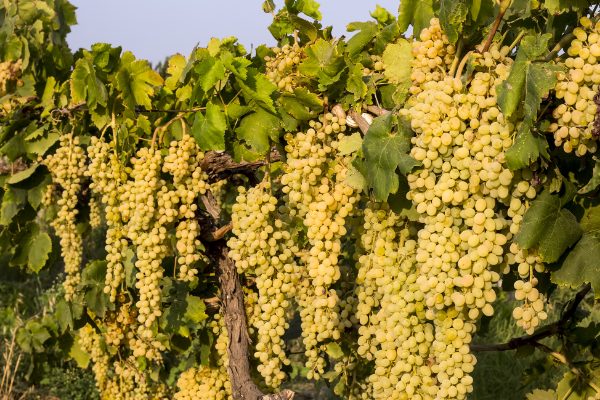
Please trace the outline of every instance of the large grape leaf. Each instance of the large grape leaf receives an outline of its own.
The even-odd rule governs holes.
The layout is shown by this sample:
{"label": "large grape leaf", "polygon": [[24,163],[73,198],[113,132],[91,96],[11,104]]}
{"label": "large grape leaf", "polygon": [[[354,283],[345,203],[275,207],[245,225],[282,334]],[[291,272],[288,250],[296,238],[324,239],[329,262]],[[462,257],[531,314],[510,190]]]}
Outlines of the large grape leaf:
{"label": "large grape leaf", "polygon": [[566,195],[562,198],[558,195],[551,195],[546,189],[532,202],[531,207],[527,210],[521,223],[520,230],[514,237],[514,241],[521,248],[528,249],[539,243],[539,252],[544,262],[551,263],[557,261],[564,252],[575,244],[582,234],[582,229],[574,215],[569,210],[562,208],[571,199],[573,195]]}
{"label": "large grape leaf", "polygon": [[34,222],[30,222],[20,230],[13,241],[15,244],[15,249],[9,265],[14,266],[22,266],[27,265],[33,272],[38,273],[47,261],[52,248],[52,243],[50,238],[47,233],[40,232],[40,226]]}
{"label": "large grape leaf", "polygon": [[107,270],[107,261],[94,261],[85,268],[82,273],[82,281],[86,288],[85,292],[84,299],[89,309],[96,314],[97,317],[102,318],[106,309],[112,305],[114,308],[114,304],[110,302],[109,294],[104,293],[105,281]]}
{"label": "large grape leaf", "polygon": [[459,35],[462,31],[462,28],[469,10],[469,7],[466,0],[441,0],[440,3],[439,17],[441,26],[443,27],[448,37],[450,43],[453,44],[458,40]]}
{"label": "large grape leaf", "polygon": [[97,78],[90,54],[86,52],[89,57],[84,57],[78,60],[71,76],[71,94],[73,103],[78,103],[86,100],[86,106],[90,109],[95,109],[97,104],[101,104],[102,106],[106,106],[107,96],[107,92],[102,82]]}
{"label": "large grape leaf", "polygon": [[247,78],[243,80],[239,79],[237,81],[242,90],[242,94],[246,100],[247,103],[256,102],[261,106],[274,113],[277,112],[276,111],[273,105],[273,101],[271,95],[277,88],[277,86],[269,81],[261,72],[253,68],[247,68]]}
{"label": "large grape leaf", "polygon": [[328,41],[319,38],[314,45],[308,46],[305,50],[305,55],[306,57],[299,66],[300,73],[312,77],[318,77],[320,71],[331,77],[337,75],[345,66],[344,58],[339,54],[336,46]]}
{"label": "large grape leaf", "polygon": [[131,52],[125,52],[121,58],[122,66],[117,75],[117,82],[118,88],[122,93],[122,97],[124,105],[131,110],[135,109],[136,104],[150,109],[151,105],[150,96],[154,96],[154,91],[153,86],[159,86],[163,84],[163,80],[157,72],[151,69],[146,60],[136,60]]}
{"label": "large grape leaf", "polygon": [[[394,124],[393,112],[385,115],[375,118],[364,137],[363,146],[368,171],[366,176],[367,180],[374,190],[375,198],[381,201],[385,201],[390,193],[398,191],[399,181],[396,171],[398,167],[403,175],[408,174],[419,162],[407,154],[410,149],[412,133],[411,129],[402,123]],[[391,132],[394,125],[398,127],[397,132]]]}
{"label": "large grape leaf", "polygon": [[[588,400],[590,397],[595,398],[596,391],[591,387],[582,379],[570,371],[564,374],[564,378],[558,383],[557,390],[557,399],[580,400]],[[596,380],[593,377],[592,380]]]}
{"label": "large grape leaf", "polygon": [[553,269],[560,268],[552,273],[552,282],[562,285],[568,285],[574,288],[578,287],[585,283],[591,282],[596,297],[600,297],[600,235],[597,233],[585,233],[573,248],[563,257],[556,263]]}
{"label": "large grape leaf", "polygon": [[394,101],[398,104],[403,104],[409,92],[408,91],[412,83],[410,76],[412,72],[412,68],[409,62],[413,59],[412,52],[412,45],[405,39],[399,39],[396,43],[388,45],[383,54],[382,60],[385,67],[385,75],[389,80],[390,84],[394,85],[395,89],[392,96]]}
{"label": "large grape leaf", "polygon": [[346,49],[351,59],[356,60],[360,60],[359,56],[364,48],[375,39],[375,53],[379,53],[383,52],[388,44],[392,42],[395,37],[399,32],[398,26],[395,22],[381,29],[374,21],[369,21],[367,22],[352,22],[347,27],[347,31],[350,32],[359,31],[348,41]]}
{"label": "large grape leaf", "polygon": [[523,38],[509,77],[496,88],[499,92],[498,97],[498,103],[506,117],[510,117],[524,101],[525,114],[524,121],[535,121],[541,100],[555,84],[557,71],[561,70],[560,67],[547,63],[533,62],[547,51],[547,44],[552,35],[546,34],[537,37],[529,36]]}
{"label": "large grape leaf", "polygon": [[19,329],[16,338],[17,342],[23,350],[28,353],[32,353],[35,352],[40,353],[44,351],[43,343],[51,337],[51,336],[45,327],[35,320],[30,320],[25,327]]}
{"label": "large grape leaf", "polygon": [[213,57],[208,57],[196,66],[195,70],[199,75],[198,79],[198,83],[204,92],[206,92],[216,83],[220,80],[225,79],[224,67],[221,61]]}
{"label": "large grape leaf", "polygon": [[196,114],[192,130],[195,139],[202,151],[215,150],[225,150],[225,131],[227,127],[224,115],[218,106],[214,105],[211,103],[207,103],[206,108],[206,116],[200,110]]}
{"label": "large grape leaf", "polygon": [[169,59],[167,73],[169,76],[165,81],[165,86],[171,90],[175,90],[180,77],[181,77],[183,70],[186,66],[187,62],[184,56],[178,53]]}
{"label": "large grape leaf", "polygon": [[354,65],[350,70],[348,75],[349,75],[346,86],[346,88],[349,92],[354,94],[354,100],[357,101],[365,97],[368,89],[367,86],[363,80],[363,67],[360,63]]}
{"label": "large grape leaf", "polygon": [[400,2],[398,22],[400,32],[405,32],[412,23],[413,27],[413,35],[418,38],[422,30],[430,26],[430,20],[435,17],[433,10],[433,0],[404,0]]}
{"label": "large grape leaf", "polygon": [[270,144],[268,140],[277,141],[281,130],[280,119],[276,116],[258,107],[257,111],[243,118],[236,132],[239,138],[245,140],[253,149],[259,153],[264,154],[270,149]]}

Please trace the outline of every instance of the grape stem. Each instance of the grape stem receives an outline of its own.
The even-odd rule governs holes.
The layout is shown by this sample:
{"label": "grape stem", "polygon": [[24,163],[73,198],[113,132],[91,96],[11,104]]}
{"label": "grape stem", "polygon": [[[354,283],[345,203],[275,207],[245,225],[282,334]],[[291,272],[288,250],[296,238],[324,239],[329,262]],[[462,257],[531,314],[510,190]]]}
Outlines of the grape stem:
{"label": "grape stem", "polygon": [[574,315],[578,307],[581,302],[591,289],[591,285],[589,282],[574,298],[569,308],[558,321],[544,326],[536,330],[540,333],[515,338],[511,339],[508,343],[488,345],[469,345],[470,352],[508,351],[513,350],[527,345],[531,345],[531,341],[538,341],[542,339],[562,333],[564,327]]}
{"label": "grape stem", "polygon": [[470,51],[464,56],[459,65],[456,72],[455,78],[460,78],[460,77],[465,66],[468,61],[469,58],[473,52],[474,51]]}
{"label": "grape stem", "polygon": [[514,48],[515,47],[516,47],[520,40],[521,40],[525,33],[525,31],[521,31],[517,37],[510,46],[509,49],[508,53],[510,54]]}
{"label": "grape stem", "polygon": [[498,5],[501,7],[493,27],[483,48],[480,54],[484,54],[490,47],[496,32],[503,17],[506,11],[509,7],[511,3],[511,0],[506,0],[501,2],[497,1]]}
{"label": "grape stem", "polygon": [[564,355],[559,353],[545,345],[537,342],[531,339],[529,344],[552,356],[559,361],[569,367],[576,376],[584,381],[598,393],[600,393],[600,388],[594,383],[582,372],[567,359]]}
{"label": "grape stem", "polygon": [[454,60],[448,73],[448,75],[453,76],[455,75],[456,69],[458,65],[460,57],[460,53],[462,52],[464,45],[464,40],[461,38],[459,38],[455,56]]}

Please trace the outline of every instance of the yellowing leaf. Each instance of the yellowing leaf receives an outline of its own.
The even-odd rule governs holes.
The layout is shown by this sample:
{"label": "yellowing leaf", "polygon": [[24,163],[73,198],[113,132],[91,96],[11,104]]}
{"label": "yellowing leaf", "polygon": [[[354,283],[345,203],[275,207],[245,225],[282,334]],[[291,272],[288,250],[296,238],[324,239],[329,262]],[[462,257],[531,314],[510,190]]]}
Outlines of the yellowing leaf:
{"label": "yellowing leaf", "polygon": [[117,82],[118,88],[122,93],[123,102],[127,108],[134,111],[136,104],[150,109],[151,105],[150,96],[154,96],[154,91],[153,86],[159,86],[163,84],[163,80],[158,73],[151,69],[146,60],[140,60],[134,61],[135,57],[130,52],[126,52],[121,59],[123,64],[117,75]]}

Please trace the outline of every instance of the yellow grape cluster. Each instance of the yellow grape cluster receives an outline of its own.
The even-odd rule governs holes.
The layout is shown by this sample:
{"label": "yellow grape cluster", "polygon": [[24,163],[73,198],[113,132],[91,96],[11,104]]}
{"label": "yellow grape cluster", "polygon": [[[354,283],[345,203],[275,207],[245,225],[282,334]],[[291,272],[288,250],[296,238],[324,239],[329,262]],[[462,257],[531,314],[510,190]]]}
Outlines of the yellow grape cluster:
{"label": "yellow grape cluster", "polygon": [[[21,87],[24,83],[20,78],[22,74],[21,67],[22,69],[22,59],[18,59],[15,63],[11,60],[0,63],[0,97],[6,96],[7,90],[7,84],[11,81],[17,81],[17,85]],[[8,98],[2,105],[2,109],[3,113],[9,113],[17,103],[13,101],[13,98]]]}
{"label": "yellow grape cluster", "polygon": [[177,382],[177,390],[174,396],[174,400],[232,400],[231,390],[231,386],[228,375],[227,368],[229,362],[227,353],[228,335],[222,317],[217,313],[210,325],[216,338],[216,344],[213,352],[211,355],[211,362],[209,366],[201,366],[197,368],[193,367],[182,373]]}
{"label": "yellow grape cluster", "polygon": [[90,205],[90,226],[93,228],[98,228],[101,224],[101,204],[100,200],[98,196],[92,195],[90,198],[89,207]]}
{"label": "yellow grape cluster", "polygon": [[[373,66],[372,70],[376,72],[382,71],[384,67],[383,60],[382,62],[382,57],[379,55],[370,55],[370,58],[373,64]],[[372,73],[371,69],[365,67],[364,69],[363,67],[363,75],[366,76],[372,74]]]}
{"label": "yellow grape cluster", "polygon": [[[378,203],[368,202],[363,214],[363,225],[358,229],[361,235],[360,244],[354,257],[360,267],[357,282],[359,286],[356,291],[359,302],[357,317],[360,321],[358,354],[370,360],[375,359],[375,372],[368,378],[373,387],[373,399],[405,398],[420,393],[431,394],[437,390],[431,369],[427,361],[432,352],[430,348],[434,340],[434,325],[427,320],[422,287],[418,282],[422,277],[418,271],[415,254],[417,244],[415,240],[410,239],[411,231],[406,225],[406,220],[394,214],[387,203]],[[412,228],[412,236],[416,233],[416,229]]]}
{"label": "yellow grape cluster", "polygon": [[114,142],[107,143],[102,138],[92,137],[90,145],[87,150],[90,161],[86,175],[92,178],[90,186],[93,193],[97,193],[105,207],[106,219],[108,226],[106,240],[107,262],[108,260],[104,292],[110,294],[110,301],[114,303],[119,293],[119,288],[125,277],[124,262],[128,245],[123,228],[123,222],[119,210],[119,196],[123,193],[122,186],[127,180],[127,175],[117,155]]}
{"label": "yellow grape cluster", "polygon": [[340,362],[335,364],[334,371],[341,375],[341,379],[345,379],[348,383],[345,393],[348,400],[357,400],[361,399],[366,400],[374,398],[373,395],[373,385],[369,380],[363,381],[355,374],[358,372],[359,364],[357,358],[353,355],[341,357]]}
{"label": "yellow grape cluster", "polygon": [[235,261],[238,271],[254,270],[257,277],[256,282],[259,294],[254,310],[255,319],[252,323],[257,330],[259,342],[255,347],[255,356],[261,363],[258,368],[268,387],[277,388],[285,377],[282,367],[289,364],[284,351],[284,344],[281,338],[288,326],[285,319],[285,310],[290,307],[289,298],[294,295],[300,269],[293,260],[294,253],[299,251],[291,237],[287,222],[278,217],[277,200],[271,193],[271,183],[266,181],[246,192],[244,187],[238,188],[237,202],[233,207],[232,219],[234,236],[228,241],[230,257]]}
{"label": "yellow grape cluster", "polygon": [[293,93],[297,83],[293,78],[292,74],[297,68],[301,60],[300,48],[298,44],[291,45],[287,44],[280,48],[276,47],[272,49],[275,54],[274,56],[265,56],[267,70],[266,73],[267,78],[273,83],[277,85],[280,92],[286,92]]}
{"label": "yellow grape cluster", "polygon": [[359,198],[357,191],[343,183],[348,170],[336,161],[336,150],[339,144],[338,140],[346,137],[341,133],[334,135],[345,124],[345,120],[328,113],[318,121],[310,121],[311,128],[305,132],[298,132],[295,136],[288,134],[284,137],[287,142],[287,164],[282,167],[286,173],[282,178],[285,205],[281,210],[302,223],[308,228],[309,249],[306,259],[306,267],[303,272],[304,281],[295,297],[302,308],[303,341],[306,347],[306,354],[309,359],[306,365],[312,369],[309,373],[309,378],[318,378],[324,371],[325,360],[319,355],[322,350],[322,343],[329,338],[338,339],[350,321],[342,318],[334,309],[340,300],[337,291],[329,287],[342,276],[338,265],[341,249],[341,237],[346,234],[345,220],[354,210]]}
{"label": "yellow grape cluster", "polygon": [[[177,218],[183,219],[176,225],[176,236],[177,240],[176,247],[178,253],[179,279],[185,281],[191,281],[199,271],[191,266],[201,258],[196,248],[200,243],[198,239],[200,228],[195,220],[196,200],[199,195],[204,194],[209,187],[206,182],[207,174],[201,170],[200,164],[204,157],[194,139],[189,135],[185,134],[181,141],[173,141],[169,150],[169,154],[165,157],[163,171],[171,174],[174,178],[173,189],[168,194],[163,196],[166,219],[168,223],[170,218],[177,222]],[[181,203],[177,211],[175,204]]]}
{"label": "yellow grape cluster", "polygon": [[228,180],[225,179],[214,183],[210,185],[210,190],[213,195],[215,199],[217,208],[221,210],[227,194],[228,188],[227,184]]}
{"label": "yellow grape cluster", "polygon": [[553,133],[556,146],[562,146],[566,153],[574,152],[579,158],[587,153],[596,153],[598,137],[593,135],[595,118],[598,105],[594,102],[594,97],[598,91],[598,85],[600,81],[600,34],[600,21],[594,25],[588,17],[581,17],[580,22],[580,27],[576,27],[572,33],[577,37],[572,40],[567,51],[568,57],[560,65],[566,68],[567,73],[561,72],[556,73],[557,80],[555,87],[557,99],[562,100],[561,104],[554,108],[552,114],[557,121],[549,126],[549,131]]}
{"label": "yellow grape cluster", "polygon": [[[74,298],[76,287],[80,281],[80,267],[83,251],[81,234],[77,232],[76,221],[79,212],[77,208],[78,196],[81,190],[81,185],[86,168],[86,156],[84,151],[79,145],[79,138],[71,135],[63,135],[60,139],[60,146],[54,155],[48,155],[43,162],[48,168],[52,175],[54,187],[60,186],[63,190],[57,203],[60,208],[55,219],[51,223],[60,239],[61,252],[65,265],[66,280],[63,284],[66,294],[66,300]],[[47,191],[47,197],[53,197]]]}
{"label": "yellow grape cluster", "polygon": [[411,77],[412,85],[408,91],[413,95],[418,95],[423,89],[424,82],[435,81],[439,81],[445,76],[448,69],[453,62],[455,57],[456,50],[454,46],[449,44],[449,40],[447,36],[440,26],[439,19],[433,18],[430,22],[430,27],[423,29],[419,36],[420,40],[412,42],[412,54],[414,58],[410,62],[412,69]]}

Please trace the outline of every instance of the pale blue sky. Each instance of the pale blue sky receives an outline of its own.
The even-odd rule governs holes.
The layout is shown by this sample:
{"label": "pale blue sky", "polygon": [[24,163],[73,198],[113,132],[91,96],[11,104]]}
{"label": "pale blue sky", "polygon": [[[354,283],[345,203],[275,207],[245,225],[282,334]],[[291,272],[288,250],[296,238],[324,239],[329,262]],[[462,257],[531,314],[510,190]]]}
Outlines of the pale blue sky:
{"label": "pale blue sky", "polygon": [[[249,52],[251,43],[255,48],[261,44],[275,45],[275,42],[267,28],[272,20],[272,16],[263,12],[261,8],[262,0],[96,0],[69,0],[78,8],[77,13],[78,25],[72,27],[72,31],[67,37],[70,47],[74,51],[82,47],[88,49],[94,43],[103,42],[122,46],[124,50],[129,50],[139,59],[147,59],[155,64],[168,56],[179,53],[187,56],[198,42],[204,48],[212,37],[222,38],[235,35]],[[394,15],[398,14],[399,0],[320,0],[324,26],[333,25],[333,35],[338,37],[346,33],[346,25],[351,22],[372,20],[368,12],[374,10],[377,3]],[[283,7],[284,0],[274,0],[278,9]]]}

